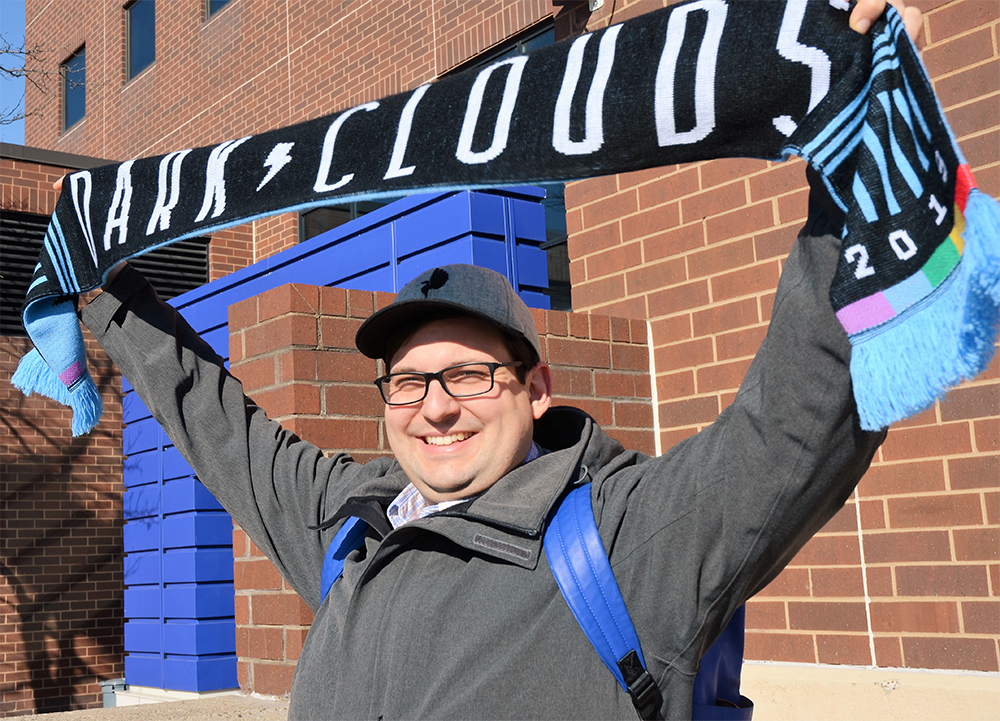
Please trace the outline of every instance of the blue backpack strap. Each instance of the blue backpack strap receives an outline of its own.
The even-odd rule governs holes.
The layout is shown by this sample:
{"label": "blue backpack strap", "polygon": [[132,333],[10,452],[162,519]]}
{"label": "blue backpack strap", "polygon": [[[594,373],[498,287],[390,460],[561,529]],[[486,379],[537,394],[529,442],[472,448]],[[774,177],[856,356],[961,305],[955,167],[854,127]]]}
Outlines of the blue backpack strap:
{"label": "blue backpack strap", "polygon": [[563,500],[549,524],[544,537],[544,549],[557,584],[577,620],[601,658],[623,689],[628,691],[641,718],[650,719],[657,717],[661,700],[660,692],[646,669],[638,638],[613,573],[595,522],[590,496],[591,490],[588,484],[573,489]]}
{"label": "blue backpack strap", "polygon": [[333,584],[342,575],[346,557],[350,552],[359,548],[362,544],[368,527],[367,523],[356,517],[349,517],[330,543],[324,559],[321,575],[321,602],[326,598]]}
{"label": "blue backpack strap", "polygon": [[693,720],[698,721],[751,721],[753,709],[753,703],[740,693],[740,678],[744,648],[745,606],[740,606],[719,637],[701,659],[700,667],[694,683],[693,698]]}

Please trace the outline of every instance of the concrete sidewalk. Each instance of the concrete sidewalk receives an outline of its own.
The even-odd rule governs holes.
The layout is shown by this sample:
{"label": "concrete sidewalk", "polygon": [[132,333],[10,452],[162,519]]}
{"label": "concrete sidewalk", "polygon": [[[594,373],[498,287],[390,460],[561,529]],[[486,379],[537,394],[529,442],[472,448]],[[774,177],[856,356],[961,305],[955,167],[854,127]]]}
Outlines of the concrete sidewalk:
{"label": "concrete sidewalk", "polygon": [[201,699],[132,705],[119,707],[90,709],[45,714],[46,721],[202,721],[286,721],[288,713],[288,699],[274,700],[241,695],[230,695]]}

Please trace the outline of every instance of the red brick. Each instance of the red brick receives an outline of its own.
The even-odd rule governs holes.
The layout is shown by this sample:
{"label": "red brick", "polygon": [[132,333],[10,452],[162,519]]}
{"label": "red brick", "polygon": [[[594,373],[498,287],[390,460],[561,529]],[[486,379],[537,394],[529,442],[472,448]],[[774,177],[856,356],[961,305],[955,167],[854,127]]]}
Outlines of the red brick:
{"label": "red brick", "polygon": [[298,660],[309,629],[284,628],[285,658],[288,660]]}
{"label": "red brick", "polygon": [[974,422],[974,428],[975,440],[977,448],[980,452],[984,452],[995,453],[1000,451],[1000,419],[989,419]]}
{"label": "red brick", "polygon": [[629,190],[619,194],[593,201],[582,208],[585,226],[591,227],[618,220],[637,211],[637,198],[635,190]]}
{"label": "red brick", "polygon": [[[857,535],[823,535],[812,537],[790,562],[791,566],[832,565],[856,565],[861,561]],[[866,556],[868,540],[866,536]]]}
{"label": "red brick", "polygon": [[897,498],[889,498],[888,504],[890,523],[895,528],[978,525],[983,523],[980,499],[979,494],[962,494],[950,493],[940,495]]}
{"label": "red brick", "polygon": [[689,315],[659,319],[651,322],[651,326],[654,344],[658,345],[674,343],[692,338],[691,320]]}
{"label": "red brick", "polygon": [[661,402],[693,395],[695,391],[694,374],[692,371],[681,371],[681,372],[657,376],[657,391],[658,397]]}
{"label": "red brick", "polygon": [[958,603],[945,601],[933,602],[896,601],[892,602],[873,602],[870,606],[872,628],[873,632],[939,633],[958,633],[960,629],[958,607]]}
{"label": "red brick", "polygon": [[642,242],[645,262],[651,262],[663,258],[671,258],[678,254],[705,246],[704,226],[701,222],[688,224],[644,239]]}
{"label": "red brick", "polygon": [[652,429],[644,430],[634,430],[615,428],[610,428],[608,432],[610,436],[621,443],[623,447],[637,451],[652,456],[655,452],[654,436]]}
{"label": "red brick", "polygon": [[361,320],[335,317],[321,317],[320,322],[320,344],[325,348],[354,350],[356,346],[354,341],[356,333],[362,322]]}
{"label": "red brick", "polygon": [[926,16],[929,27],[929,40],[934,43],[939,43],[948,38],[978,27],[986,25],[998,19],[998,8],[994,3],[973,1],[954,3],[944,7]]}
{"label": "red brick", "polygon": [[[385,409],[384,403],[378,390],[373,384],[357,386],[353,385],[334,385],[327,388],[325,394],[325,413],[332,415],[341,415],[375,417],[381,417]],[[299,413],[308,413],[304,410]]]}
{"label": "red brick", "polygon": [[974,634],[990,634],[995,636],[1000,635],[1000,601],[995,600],[982,602],[962,601],[961,606],[965,633]]}
{"label": "red brick", "polygon": [[756,596],[760,597],[802,597],[810,595],[810,573],[808,569],[787,567]]}
{"label": "red brick", "polygon": [[775,629],[787,629],[788,627],[784,602],[768,602],[755,599],[751,599],[747,604],[746,625],[746,630]]}
{"label": "red brick", "polygon": [[789,634],[772,632],[768,633],[752,632],[748,631],[745,636],[745,647],[744,658],[750,660],[769,661],[791,663],[816,663],[816,652],[811,634]]}
{"label": "red brick", "polygon": [[774,222],[773,206],[769,200],[760,203],[740,208],[720,216],[709,218],[706,222],[706,236],[710,245],[733,238],[744,235],[750,235],[773,226]]}
{"label": "red brick", "polygon": [[972,450],[968,423],[960,422],[931,427],[894,429],[890,431],[881,450],[884,459],[890,461],[917,458],[921,458],[968,453]]}
{"label": "red brick", "polygon": [[753,244],[749,238],[712,246],[702,251],[689,254],[686,258],[690,277],[695,278],[724,272],[738,267],[750,265],[754,260]]}
{"label": "red brick", "polygon": [[633,428],[652,428],[652,408],[650,403],[616,401],[613,403],[614,417],[614,425],[618,427]]}
{"label": "red brick", "polygon": [[247,329],[245,335],[246,356],[250,357],[263,354],[296,345],[314,347],[318,344],[316,317],[301,315],[287,315]]}
{"label": "red brick", "polygon": [[284,427],[321,448],[330,450],[349,449],[371,449],[376,447],[378,440],[377,422],[373,421],[347,419],[295,417],[285,422]]}
{"label": "red brick", "polygon": [[960,561],[995,561],[1000,560],[1000,528],[984,528],[982,529],[955,529],[953,533],[956,559]]}
{"label": "red brick", "polygon": [[282,629],[273,627],[248,627],[246,631],[247,637],[247,653],[239,655],[257,659],[278,660],[283,660],[283,640]]}
{"label": "red brick", "polygon": [[254,692],[260,694],[276,696],[287,696],[290,691],[295,669],[295,664],[269,663],[253,663],[253,670]]}
{"label": "red brick", "polygon": [[902,642],[906,668],[960,669],[993,672],[1000,670],[998,666],[996,642],[990,639],[945,637],[939,638],[903,637]]}
{"label": "red brick", "polygon": [[864,603],[846,602],[793,602],[788,602],[788,611],[790,628],[794,630],[864,631],[868,630]]}
{"label": "red brick", "polygon": [[621,273],[626,270],[640,266],[642,262],[641,244],[637,242],[632,242],[606,250],[599,254],[588,257],[585,261],[585,265],[588,278],[594,278],[615,273]]}
{"label": "red brick", "polygon": [[922,59],[930,77],[937,77],[961,69],[990,58],[993,54],[993,40],[990,28],[985,27],[980,30],[935,46],[927,49],[922,53]]}
{"label": "red brick", "polygon": [[951,488],[956,489],[991,488],[1000,487],[1000,456],[994,455],[948,459],[949,479]]}
{"label": "red brick", "polygon": [[811,580],[812,595],[818,597],[861,597],[864,593],[862,573],[860,566],[854,567],[814,568],[809,571]]}
{"label": "red brick", "polygon": [[718,214],[744,205],[747,201],[744,181],[740,180],[735,182],[706,191],[694,196],[688,197],[681,201],[682,215],[684,223]]}
{"label": "red brick", "polygon": [[673,203],[640,212],[623,218],[621,222],[622,226],[622,239],[627,241],[648,236],[674,228],[679,225],[680,217],[678,204]]}
{"label": "red brick", "polygon": [[724,390],[738,388],[750,366],[751,360],[741,360],[736,362],[722,363],[700,368],[696,371],[697,385],[697,392],[702,394]]}
{"label": "red brick", "polygon": [[750,193],[752,202],[780,195],[806,187],[805,172],[805,164],[800,161],[793,161],[780,164],[762,173],[750,178]]}
{"label": "red brick", "polygon": [[231,334],[250,326],[254,325],[258,322],[257,309],[257,297],[253,296],[228,307],[228,325]]}
{"label": "red brick", "polygon": [[754,158],[724,158],[701,163],[699,167],[701,172],[702,184],[705,189],[729,182],[735,178],[768,169],[768,161]]}
{"label": "red brick", "polygon": [[798,235],[798,228],[794,226],[787,226],[759,233],[754,236],[753,241],[757,260],[763,260],[775,257],[782,259],[789,253]]}
{"label": "red brick", "polygon": [[714,360],[713,355],[711,339],[706,338],[685,342],[677,343],[654,349],[655,366],[658,372],[665,372],[709,363]]}
{"label": "red brick", "polygon": [[886,566],[877,566],[869,565],[866,569],[866,573],[868,584],[868,592],[870,597],[893,597],[894,594],[891,568]]}
{"label": "red brick", "polygon": [[624,286],[624,278],[620,274],[594,281],[583,283],[573,287],[572,295],[574,308],[585,309],[607,303],[621,298],[625,295]]}
{"label": "red brick", "polygon": [[756,299],[750,298],[724,304],[715,304],[706,310],[696,311],[693,315],[693,330],[696,337],[713,334],[753,325],[760,322]]}
{"label": "red brick", "polygon": [[697,307],[708,305],[710,301],[707,281],[701,280],[652,293],[648,297],[649,314],[653,317],[671,314]]}
{"label": "red brick", "polygon": [[618,224],[611,224],[587,230],[580,233],[572,235],[568,241],[569,258],[577,259],[589,254],[596,253],[617,245],[621,242],[620,230]]}
{"label": "red brick", "polygon": [[738,297],[776,288],[779,274],[779,268],[776,262],[763,264],[736,270],[710,278],[713,301],[720,302]]}
{"label": "red brick", "polygon": [[[896,568],[897,593],[902,596],[987,596],[989,592],[986,567],[981,565],[922,565],[920,566],[900,566]],[[939,559],[922,559],[922,561]]]}
{"label": "red brick", "polygon": [[865,475],[859,485],[859,491],[862,497],[882,496],[897,494],[945,490],[944,463],[939,460],[873,465]]}
{"label": "red brick", "polygon": [[646,293],[667,286],[683,282],[687,279],[684,258],[675,258],[663,262],[646,264],[636,268],[626,273],[626,288],[628,294]]}
{"label": "red brick", "polygon": [[[972,68],[961,71],[935,82],[935,91],[941,103],[942,107],[946,108],[977,98],[995,93],[1000,89],[1000,64],[995,59]],[[970,162],[973,167],[977,164]]]}
{"label": "red brick", "polygon": [[868,563],[889,563],[923,561],[949,561],[951,557],[950,545],[947,531],[924,531],[874,532],[865,534],[865,558]]}
{"label": "red brick", "polygon": [[313,314],[317,313],[319,309],[319,289],[315,286],[295,284],[286,284],[267,291],[258,296],[258,307],[259,321],[263,323],[268,320],[292,313]]}
{"label": "red brick", "polygon": [[[585,395],[589,396],[594,394],[592,375],[591,370],[572,369],[561,365],[553,374],[553,393],[561,396],[576,395]],[[598,395],[607,396],[607,393],[598,393]]]}
{"label": "red brick", "polygon": [[572,398],[572,405],[582,410],[592,417],[601,425],[605,427],[610,427],[613,423],[612,402],[603,399],[589,398],[578,398]]}
{"label": "red brick", "polygon": [[313,614],[303,600],[296,594],[292,592],[280,593],[258,593],[251,596],[251,608],[252,624],[260,626],[310,625],[313,619]]}
{"label": "red brick", "polygon": [[280,589],[282,585],[281,575],[269,560],[241,560],[234,563],[234,582],[236,590],[257,590]]}
{"label": "red brick", "polygon": [[282,386],[269,390],[256,392],[251,394],[254,402],[264,409],[269,418],[273,419],[294,414],[320,414],[320,393],[318,387],[297,383]]}
{"label": "red brick", "polygon": [[565,193],[566,205],[574,207],[587,204],[604,198],[618,191],[617,177],[612,175],[587,179],[566,184]]}
{"label": "red brick", "polygon": [[712,422],[719,413],[718,399],[712,397],[708,397],[660,403],[658,410],[661,428],[677,427]]}
{"label": "red brick", "polygon": [[691,166],[681,171],[656,180],[638,189],[639,205],[643,210],[699,192],[698,169]]}
{"label": "red brick", "polygon": [[901,639],[897,637],[885,638],[876,637],[874,641],[877,665],[882,668],[891,667],[903,667],[902,655]]}
{"label": "red brick", "polygon": [[549,311],[546,315],[548,331],[549,334],[560,336],[566,336],[568,333],[568,320],[569,314],[564,312],[554,311]]}
{"label": "red brick", "polygon": [[816,640],[817,648],[817,659],[820,664],[844,664],[857,666],[870,665],[872,661],[871,649],[867,635],[839,634],[835,635],[817,634]]}
{"label": "red brick", "polygon": [[552,337],[547,340],[549,362],[554,364],[592,368],[611,368],[610,346],[604,342],[594,341],[572,340]]}
{"label": "red brick", "polygon": [[321,313],[325,316],[346,316],[347,312],[347,292],[344,288],[321,287],[319,296]]}

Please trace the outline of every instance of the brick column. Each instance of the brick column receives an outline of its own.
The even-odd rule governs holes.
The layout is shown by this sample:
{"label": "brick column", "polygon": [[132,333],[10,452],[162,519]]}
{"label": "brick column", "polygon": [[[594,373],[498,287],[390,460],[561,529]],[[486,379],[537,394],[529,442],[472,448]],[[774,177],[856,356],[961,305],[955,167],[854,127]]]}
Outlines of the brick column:
{"label": "brick column", "polygon": [[[389,294],[289,284],[231,306],[229,316],[231,369],[244,385],[244,390],[275,420],[327,451],[347,450],[360,462],[388,453],[382,421],[383,405],[371,380],[381,372],[381,363],[368,359],[354,349],[354,335],[364,318],[393,298]],[[535,310],[533,314],[554,373],[555,403],[578,406],[594,416],[608,433],[630,447],[652,452],[654,444],[645,322],[603,316]],[[234,528],[234,567],[239,681],[243,691],[274,695],[287,694],[312,613],[239,527]]]}

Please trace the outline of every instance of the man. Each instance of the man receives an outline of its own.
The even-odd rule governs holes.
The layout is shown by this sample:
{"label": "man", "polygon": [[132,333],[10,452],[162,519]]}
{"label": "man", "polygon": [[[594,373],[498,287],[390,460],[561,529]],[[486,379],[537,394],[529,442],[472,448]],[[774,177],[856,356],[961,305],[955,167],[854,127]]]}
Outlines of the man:
{"label": "man", "polygon": [[[635,718],[631,699],[613,680],[568,609],[542,551],[542,535],[553,510],[570,487],[589,482],[596,523],[639,636],[649,672],[662,693],[661,714],[668,719],[690,717],[692,684],[701,657],[739,606],[770,582],[806,541],[845,503],[885,435],[859,430],[848,368],[850,347],[826,297],[839,254],[838,224],[822,211],[817,200],[781,277],[770,329],[735,401],[712,426],[656,459],[625,450],[580,410],[551,407],[552,380],[530,313],[501,276],[470,266],[448,266],[421,275],[359,329],[358,349],[385,362],[386,374],[377,381],[385,402],[386,434],[395,457],[358,465],[343,453],[330,458],[268,419],[190,327],[130,267],[117,274],[81,315],[200,477],[317,614],[295,671],[290,718],[431,718]],[[322,599],[319,574],[330,541],[347,516],[361,517],[370,527],[360,548],[348,555],[342,577]],[[877,2],[857,6],[851,20],[861,29],[882,11]]]}

